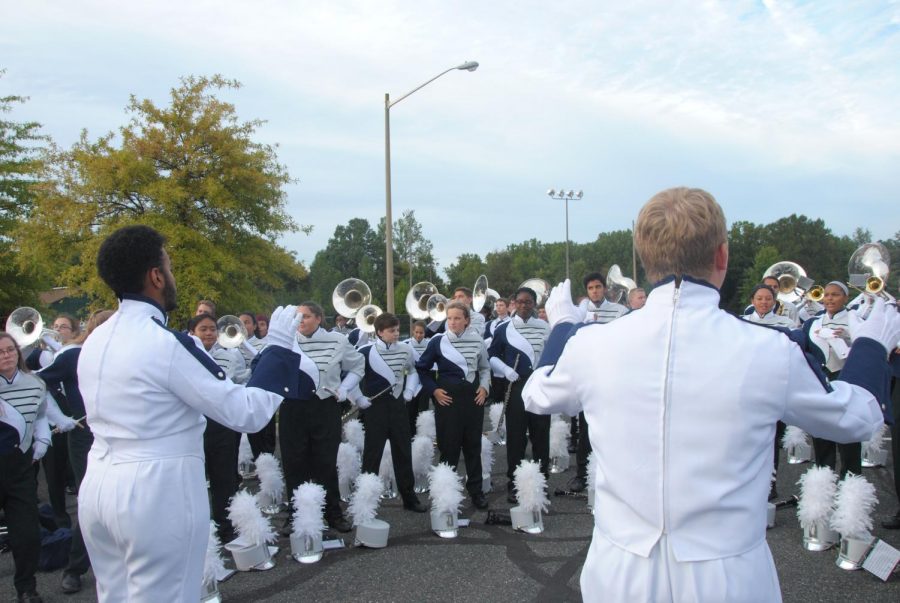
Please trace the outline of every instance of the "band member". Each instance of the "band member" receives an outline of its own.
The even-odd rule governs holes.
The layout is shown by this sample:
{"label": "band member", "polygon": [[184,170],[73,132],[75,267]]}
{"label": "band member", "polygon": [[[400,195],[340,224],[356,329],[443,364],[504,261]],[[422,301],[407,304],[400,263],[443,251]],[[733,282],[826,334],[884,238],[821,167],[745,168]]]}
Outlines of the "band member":
{"label": "band member", "polygon": [[119,310],[84,342],[78,364],[79,384],[94,437],[85,477],[79,493],[79,518],[97,582],[98,601],[195,601],[200,588],[209,532],[209,503],[205,485],[202,442],[207,416],[232,429],[253,432],[265,426],[285,395],[296,396],[298,356],[292,352],[295,307],[278,308],[272,318],[269,341],[247,386],[235,385],[191,336],[165,328],[167,313],[176,307],[176,287],[163,236],[147,226],[126,226],[109,235],[100,246],[97,261],[99,275],[120,300]]}
{"label": "band member", "polygon": [[[780,288],[780,284],[777,278],[773,276],[765,276],[762,280],[762,284],[768,286],[775,294],[775,298],[774,305],[771,310],[775,315],[779,316],[786,317],[795,325],[799,324],[803,320],[799,317],[800,307],[791,302],[778,299],[778,293]],[[754,311],[754,306],[752,303],[744,309],[744,315],[751,315]]]}
{"label": "band member", "polygon": [[198,302],[195,312],[195,315],[208,314],[214,318],[217,318],[216,311],[216,304],[212,300],[204,299]]}
{"label": "band member", "polygon": [[45,414],[47,393],[45,383],[28,372],[20,348],[11,335],[0,331],[0,506],[4,511],[14,566],[14,585],[19,601],[41,601],[36,589],[35,573],[38,567],[40,548],[38,505],[33,462],[40,460],[46,452],[51,438],[49,425]]}
{"label": "band member", "polygon": [[501,298],[494,302],[494,310],[496,317],[486,323],[484,335],[486,341],[486,345],[490,345],[489,339],[492,337],[495,330],[498,326],[509,320],[510,316],[508,310],[507,299]]}
{"label": "band member", "polygon": [[[42,380],[47,384],[48,390],[55,389],[64,392],[71,415],[81,420],[79,429],[74,429],[67,433],[68,458],[72,468],[77,494],[86,471],[88,454],[93,441],[93,435],[84,418],[86,414],[84,403],[78,384],[77,373],[77,366],[82,344],[93,331],[114,313],[110,310],[102,310],[93,313],[88,319],[85,331],[69,342],[55,355],[53,362],[39,373]],[[81,590],[81,577],[90,569],[90,561],[83,539],[80,522],[76,522],[72,535],[72,545],[67,566],[61,579],[61,590],[66,593],[73,593]]]}
{"label": "band member", "polygon": [[296,339],[303,358],[298,369],[311,380],[315,391],[303,391],[301,397],[288,397],[280,409],[279,440],[286,484],[289,498],[296,487],[309,480],[324,486],[326,492],[325,518],[329,526],[340,532],[348,532],[352,527],[341,510],[336,464],[338,448],[341,440],[341,411],[338,403],[345,401],[363,376],[365,363],[363,357],[349,342],[345,336],[322,328],[324,313],[318,302],[306,301],[299,305],[300,324]]}
{"label": "band member", "polygon": [[268,331],[268,325],[269,319],[267,315],[263,314],[257,314],[256,317],[257,326],[256,337],[261,341],[265,339],[267,335]]}
{"label": "band member", "polygon": [[[228,542],[236,536],[228,516],[227,508],[230,498],[237,492],[239,484],[235,469],[237,462],[237,451],[240,434],[207,416],[203,439],[206,473],[209,483],[211,517],[217,523],[221,542]],[[210,354],[229,379],[236,383],[244,383],[250,378],[250,371],[245,366],[243,357],[237,349],[224,349],[216,343],[218,333],[216,321],[210,314],[201,314],[193,317],[188,324],[189,334],[197,338],[206,352]]]}
{"label": "band member", "polygon": [[549,333],[549,325],[540,318],[531,318],[536,301],[536,293],[531,289],[522,287],[516,292],[516,313],[511,319],[497,328],[488,351],[492,370],[503,373],[507,384],[503,389],[504,393],[509,388],[509,399],[506,407],[507,475],[509,479],[507,486],[509,503],[516,503],[513,487],[513,473],[524,457],[528,439],[531,443],[533,459],[540,462],[542,471],[548,476],[550,458],[549,449],[550,417],[537,415],[526,411],[521,397],[522,387],[538,363]]}
{"label": "band member", "polygon": [[[467,287],[457,287],[454,291],[452,300],[462,303],[469,311],[470,321],[469,328],[476,332],[479,336],[483,336],[485,331],[485,318],[479,313],[474,311],[472,306],[473,298],[473,293],[471,289]],[[446,328],[446,320],[442,321],[434,321],[428,325],[428,329],[431,335],[444,332]]]}
{"label": "band member", "polygon": [[[416,425],[418,413],[428,410],[430,399],[430,395],[419,385],[412,401],[407,404],[409,417],[410,433],[414,435],[416,432]],[[423,321],[416,321],[413,325],[412,332],[412,336],[403,342],[411,347],[414,353],[414,359],[416,362],[426,348],[430,339],[426,335],[426,323]]]}
{"label": "band member", "polygon": [[[475,508],[484,509],[489,505],[482,489],[481,440],[484,417],[484,404],[487,397],[490,377],[489,363],[482,336],[470,328],[470,309],[464,302],[454,301],[447,305],[446,331],[432,338],[416,365],[424,391],[435,399],[435,421],[441,461],[457,468],[461,449],[465,460],[467,476],[466,486]],[[437,364],[438,379],[434,377],[433,368]]]}
{"label": "band member", "polygon": [[[852,342],[852,333],[860,323],[858,317],[846,309],[848,298],[848,290],[846,285],[839,281],[832,281],[825,286],[822,302],[826,312],[803,324],[803,332],[805,336],[802,340],[806,350],[818,361],[829,381],[838,380],[846,361]],[[840,453],[841,463],[840,476],[842,480],[848,471],[858,475],[862,474],[862,447],[860,442],[844,443],[838,444],[834,441],[818,437],[813,437],[813,443],[817,465],[830,467],[834,471],[837,465],[837,454]]]}
{"label": "band member", "polygon": [[[611,302],[606,299],[606,280],[600,272],[594,272],[584,276],[583,283],[588,296],[580,303],[579,308],[583,313],[583,321],[587,323],[606,324],[628,313],[628,309],[619,304]],[[589,435],[589,427],[584,414],[579,412],[576,449],[576,476],[571,479],[567,485],[568,489],[573,492],[583,492],[587,485],[587,466],[589,456],[592,450]]]}
{"label": "band member", "polygon": [[361,410],[365,426],[365,438],[362,462],[362,472],[378,474],[386,442],[390,439],[395,478],[405,509],[421,513],[427,512],[427,507],[420,502],[414,491],[414,480],[411,458],[411,433],[409,427],[409,414],[405,406],[411,404],[419,384],[419,379],[415,366],[415,354],[409,345],[399,342],[399,319],[391,313],[382,313],[375,320],[374,324],[376,336],[373,342],[358,349],[365,359],[365,374],[356,391],[355,401]]}
{"label": "band member", "polygon": [[[238,317],[241,321],[247,333],[248,337],[241,346],[228,350],[226,355],[222,353],[223,348],[216,346],[219,351],[218,357],[214,356],[217,361],[226,361],[235,354],[242,357],[248,370],[252,370],[254,359],[265,346],[266,342],[257,337],[258,329],[257,317],[252,312],[242,312]],[[255,433],[248,434],[248,441],[251,447],[254,459],[264,453],[274,454],[276,449],[277,431],[277,412],[263,429]],[[240,434],[236,432],[236,447],[240,442]],[[239,371],[235,366],[235,374],[243,374],[243,371]],[[242,380],[236,380],[237,383],[245,382],[249,375]],[[237,447],[234,453],[237,454]]]}
{"label": "band member", "polygon": [[843,381],[826,385],[801,351],[783,332],[750,324],[719,310],[719,289],[724,281],[728,262],[727,230],[721,208],[705,190],[679,188],[660,192],[641,209],[635,228],[635,244],[649,278],[658,281],[642,310],[607,325],[572,328],[580,316],[572,303],[568,281],[553,290],[546,305],[554,327],[541,366],[532,375],[523,392],[527,410],[544,413],[584,411],[591,426],[590,436],[598,464],[593,538],[581,576],[581,593],[586,601],[781,601],[778,579],[766,539],[765,519],[775,425],[779,419],[815,435],[842,441],[866,440],[882,425],[880,401],[888,371],[885,342],[895,345],[900,335],[900,315],[885,312],[883,302],[862,327],[842,374]]}
{"label": "band member", "polygon": [[350,328],[348,328],[348,319],[340,314],[335,314],[333,321],[334,326],[331,330],[332,332],[336,332],[344,335],[348,335],[350,331]]}
{"label": "band member", "polygon": [[773,290],[770,285],[764,284],[760,284],[755,286],[751,291],[750,298],[750,302],[753,309],[749,314],[745,314],[740,317],[746,320],[754,323],[782,327],[792,329],[797,325],[788,315],[778,314],[774,311],[777,302],[776,295],[776,290]]}
{"label": "band member", "polygon": [[632,311],[640,309],[645,305],[647,297],[646,290],[640,287],[636,287],[628,292],[627,299],[627,307]]}

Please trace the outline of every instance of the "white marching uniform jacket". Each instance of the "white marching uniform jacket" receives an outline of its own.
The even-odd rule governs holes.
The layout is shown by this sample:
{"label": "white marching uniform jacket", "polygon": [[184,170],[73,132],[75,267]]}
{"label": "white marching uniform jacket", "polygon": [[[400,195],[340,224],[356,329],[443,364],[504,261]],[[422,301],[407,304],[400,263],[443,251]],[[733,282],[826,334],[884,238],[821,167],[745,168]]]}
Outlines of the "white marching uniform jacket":
{"label": "white marching uniform jacket", "polygon": [[17,370],[10,381],[0,374],[0,421],[16,431],[18,435],[18,447],[23,452],[27,452],[35,442],[41,442],[43,451],[35,459],[40,459],[52,439],[47,416],[48,402],[54,402],[47,392],[45,382],[32,374]]}
{"label": "white marching uniform jacket", "polygon": [[[358,384],[364,374],[365,364],[364,358],[348,339],[339,333],[327,331],[320,327],[308,337],[298,333],[296,338],[298,349],[314,363],[319,372],[318,378],[313,380],[317,385],[316,396],[323,399],[336,395],[340,387],[348,396]],[[300,365],[302,371],[305,367]]]}
{"label": "white marching uniform jacket", "polygon": [[611,322],[616,319],[629,313],[629,311],[626,306],[603,299],[599,305],[594,303],[590,299],[586,298],[579,304],[579,308],[584,316],[584,322],[589,323],[594,322],[604,324]]}
{"label": "white marching uniform jacket", "polygon": [[772,326],[785,327],[783,328],[791,329],[795,327],[795,322],[787,316],[776,314],[773,310],[764,315],[760,316],[754,308],[751,313],[742,315],[740,318],[752,323]]}
{"label": "white marching uniform jacket", "polygon": [[275,345],[266,350],[247,386],[235,385],[205,351],[198,348],[190,336],[165,328],[166,313],[149,298],[129,295],[121,301],[118,311],[94,331],[82,348],[78,364],[79,383],[94,438],[85,477],[78,496],[79,518],[96,577],[99,601],[197,601],[209,531],[209,507],[204,476],[203,434],[206,423],[205,415],[234,430],[253,433],[265,427],[284,397],[297,395],[297,355]]}
{"label": "white marching uniform jacket", "polygon": [[[533,373],[523,391],[526,410],[539,414],[564,413],[573,417],[583,409],[590,427],[590,441],[598,461],[594,541],[583,569],[581,590],[585,600],[689,600],[767,601],[780,599],[777,578],[765,540],[767,495],[770,487],[773,440],[778,419],[814,435],[840,442],[866,441],[883,423],[882,408],[868,389],[839,381],[829,386],[794,341],[778,330],[748,323],[718,309],[719,293],[712,285],[685,277],[678,288],[672,276],[653,289],[644,308],[600,328],[594,325],[556,325],[544,352],[544,365]],[[882,346],[873,340],[862,340],[853,374],[869,375],[871,370],[888,370]],[[696,562],[683,571],[697,572],[685,591],[666,592],[678,582],[676,562]],[[641,576],[647,567],[655,568],[646,583]],[[632,582],[620,572],[633,571]]]}

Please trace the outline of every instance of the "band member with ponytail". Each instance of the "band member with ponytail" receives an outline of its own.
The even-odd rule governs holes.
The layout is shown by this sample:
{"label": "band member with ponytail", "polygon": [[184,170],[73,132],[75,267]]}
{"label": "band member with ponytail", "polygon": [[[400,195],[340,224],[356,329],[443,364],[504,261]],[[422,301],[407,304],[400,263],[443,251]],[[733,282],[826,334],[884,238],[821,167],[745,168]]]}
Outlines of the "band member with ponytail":
{"label": "band member with ponytail", "polygon": [[325,312],[317,302],[305,301],[298,306],[300,321],[296,342],[301,358],[298,368],[302,386],[298,396],[286,399],[280,410],[279,439],[286,486],[290,497],[296,487],[309,480],[324,486],[326,492],[325,518],[329,526],[341,532],[348,532],[353,528],[341,509],[336,463],[338,450],[341,440],[341,412],[339,403],[348,399],[348,395],[358,384],[364,373],[365,362],[361,355],[341,333],[327,331],[322,327]]}
{"label": "band member with ponytail", "polygon": [[534,414],[525,410],[521,394],[523,386],[538,363],[549,333],[549,326],[543,319],[531,317],[536,301],[536,293],[531,289],[523,287],[516,292],[516,313],[513,318],[496,328],[489,350],[491,368],[496,372],[502,373],[508,384],[502,389],[511,388],[506,410],[507,474],[509,480],[507,486],[509,503],[517,502],[513,488],[513,473],[524,457],[527,444],[526,437],[530,440],[533,460],[540,462],[543,474],[548,475],[550,456],[549,447],[550,417]]}
{"label": "band member with ponytail", "polygon": [[[461,449],[464,456],[467,475],[466,487],[476,508],[485,509],[489,505],[482,489],[481,440],[484,417],[484,406],[490,383],[490,367],[482,335],[470,328],[470,309],[464,302],[452,301],[447,306],[446,330],[432,338],[416,365],[424,391],[435,399],[435,419],[440,460],[456,468],[458,464]],[[434,377],[433,368],[436,363],[438,378]]]}
{"label": "band member with ponytail", "polygon": [[[428,410],[430,399],[430,395],[422,388],[420,384],[413,400],[408,404],[410,431],[411,435],[415,435],[417,418],[419,413]],[[411,347],[414,353],[414,360],[417,361],[426,348],[430,340],[426,335],[426,323],[423,321],[416,321],[413,325],[412,332],[412,336],[403,342]]]}
{"label": "band member with ponytail", "polygon": [[390,441],[392,458],[397,486],[405,509],[421,513],[427,512],[427,507],[420,502],[414,491],[414,480],[411,458],[411,433],[409,427],[409,413],[405,405],[412,403],[420,381],[415,366],[415,353],[409,345],[398,342],[400,320],[392,313],[382,313],[374,320],[375,336],[372,342],[358,349],[365,359],[365,374],[355,392],[355,402],[361,410],[365,426],[365,438],[362,462],[362,472],[378,474],[386,441]]}

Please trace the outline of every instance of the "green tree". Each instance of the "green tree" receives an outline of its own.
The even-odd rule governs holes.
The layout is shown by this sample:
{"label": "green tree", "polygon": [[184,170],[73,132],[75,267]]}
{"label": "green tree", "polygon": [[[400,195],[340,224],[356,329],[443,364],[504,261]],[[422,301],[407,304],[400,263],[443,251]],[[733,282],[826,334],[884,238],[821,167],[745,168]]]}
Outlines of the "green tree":
{"label": "green tree", "polygon": [[446,295],[450,297],[454,288],[462,286],[471,288],[479,276],[485,273],[487,265],[483,262],[478,254],[470,253],[466,253],[459,256],[456,263],[452,264],[445,270],[448,278],[448,287]]}
{"label": "green tree", "polygon": [[782,254],[775,246],[767,245],[759,249],[756,254],[754,264],[745,269],[736,300],[738,307],[730,308],[736,312],[742,311],[748,303],[750,292],[754,286],[761,283],[763,275],[769,267],[782,260]]}
{"label": "green tree", "polygon": [[18,122],[4,119],[2,115],[11,112],[14,106],[26,102],[26,97],[10,95],[0,98],[0,281],[3,285],[0,289],[0,316],[7,314],[16,307],[23,305],[38,305],[37,292],[48,284],[41,274],[39,265],[22,265],[19,260],[21,245],[16,239],[14,231],[17,225],[31,214],[34,192],[41,168],[40,154],[41,145],[48,139],[39,132],[41,126],[36,122]]}
{"label": "green tree", "polygon": [[112,132],[92,142],[85,131],[71,149],[51,148],[47,155],[44,183],[36,188],[33,214],[18,230],[22,243],[21,263],[26,265],[45,257],[60,275],[60,282],[88,294],[95,306],[113,304],[112,294],[100,280],[94,267],[97,250],[105,235],[123,225],[140,223],[155,227],[167,237],[182,302],[177,318],[186,318],[197,298],[206,297],[216,300],[225,311],[260,310],[273,307],[279,290],[297,288],[307,274],[296,258],[274,242],[277,236],[298,228],[285,210],[284,185],[291,181],[285,167],[277,162],[275,148],[252,140],[262,120],[239,121],[234,105],[216,98],[216,92],[238,90],[240,83],[220,77],[183,77],[178,87],[172,89],[167,107],[132,96],[127,109],[132,118],[115,136]]}

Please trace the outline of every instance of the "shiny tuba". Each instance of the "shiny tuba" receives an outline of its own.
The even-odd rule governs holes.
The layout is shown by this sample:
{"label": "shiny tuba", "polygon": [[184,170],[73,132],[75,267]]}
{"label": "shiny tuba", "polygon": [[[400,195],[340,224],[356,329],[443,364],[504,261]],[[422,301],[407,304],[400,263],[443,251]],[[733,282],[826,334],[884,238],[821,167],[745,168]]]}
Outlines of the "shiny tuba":
{"label": "shiny tuba", "polygon": [[371,290],[365,282],[356,278],[348,278],[338,283],[333,292],[332,297],[332,305],[339,314],[349,319],[354,318],[359,311],[365,306],[371,304],[372,297]]}
{"label": "shiny tuba", "polygon": [[449,304],[449,300],[442,294],[437,293],[432,295],[428,298],[426,308],[428,316],[431,320],[438,322],[445,320],[447,315],[447,305]]}
{"label": "shiny tuba", "polygon": [[520,284],[518,288],[528,288],[533,290],[536,294],[537,299],[535,306],[537,308],[543,307],[549,296],[551,288],[549,283],[545,280],[540,278],[530,278]]}
{"label": "shiny tuba", "polygon": [[382,309],[376,305],[372,304],[368,304],[359,309],[355,316],[356,323],[360,330],[366,333],[375,333],[375,326],[374,324],[377,317],[383,313]]}
{"label": "shiny tuba", "polygon": [[405,301],[405,307],[409,315],[415,320],[424,320],[429,318],[428,305],[429,298],[433,295],[438,294],[437,287],[432,283],[423,281],[415,284],[407,294]]}
{"label": "shiny tuba", "polygon": [[884,290],[890,269],[890,255],[885,246],[879,243],[866,243],[858,248],[852,255],[848,263],[849,285],[869,295],[880,295],[887,298]]}
{"label": "shiny tuba", "polygon": [[248,338],[248,334],[242,321],[237,316],[231,315],[226,315],[219,318],[216,322],[218,334],[217,335],[217,342],[221,347],[229,349],[241,346]]}
{"label": "shiny tuba", "polygon": [[813,287],[813,281],[807,277],[805,270],[797,263],[789,261],[780,261],[769,267],[764,273],[762,278],[773,277],[778,281],[777,299],[782,302],[796,303],[802,300],[807,292]]}
{"label": "shiny tuba", "polygon": [[488,291],[488,280],[485,274],[481,274],[477,279],[473,287],[473,297],[472,306],[475,312],[479,313],[488,301],[487,293]]}
{"label": "shiny tuba", "polygon": [[613,264],[610,268],[607,275],[607,287],[605,296],[607,300],[613,303],[621,303],[623,298],[627,298],[628,293],[633,289],[637,288],[636,282],[632,279],[623,275],[621,269],[617,264]]}
{"label": "shiny tuba", "polygon": [[35,309],[31,307],[19,307],[12,312],[7,319],[5,326],[5,330],[16,342],[20,348],[25,348],[35,343],[45,335],[56,336],[55,331],[44,328],[44,324],[41,314]]}

